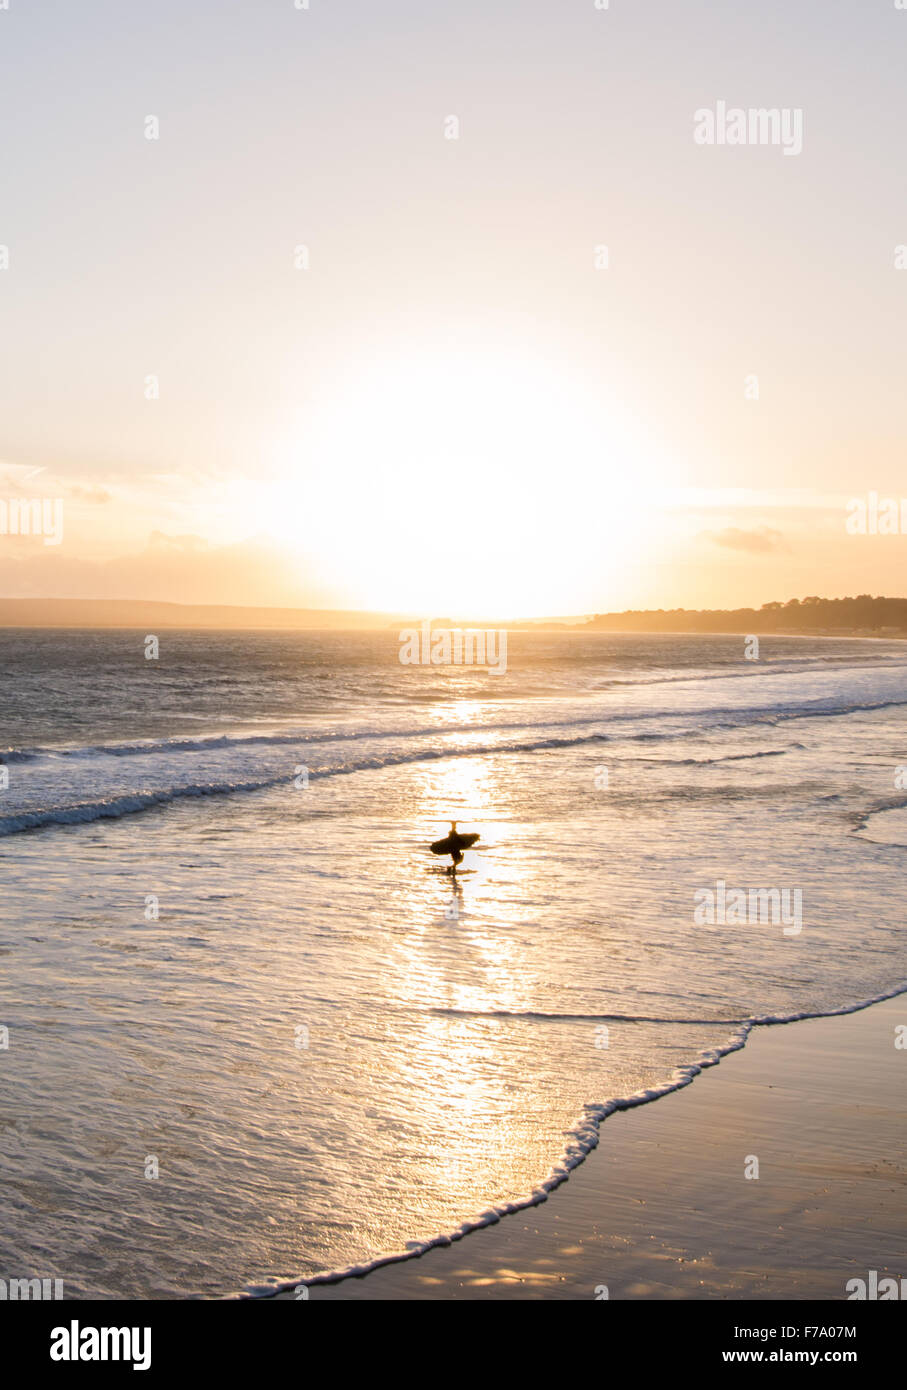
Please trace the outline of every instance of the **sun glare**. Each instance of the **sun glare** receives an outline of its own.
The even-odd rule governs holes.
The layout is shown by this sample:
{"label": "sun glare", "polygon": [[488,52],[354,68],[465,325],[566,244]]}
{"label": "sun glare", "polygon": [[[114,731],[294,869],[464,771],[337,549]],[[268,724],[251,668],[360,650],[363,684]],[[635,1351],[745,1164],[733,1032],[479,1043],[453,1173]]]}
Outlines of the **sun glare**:
{"label": "sun glare", "polygon": [[259,489],[246,517],[281,546],[302,550],[320,574],[359,608],[427,613],[437,617],[480,616],[512,617],[568,609],[578,576],[593,571],[602,586],[642,544],[641,527],[631,519],[631,499],[661,482],[652,452],[615,404],[584,380],[569,383],[546,363],[461,357],[388,364],[353,385],[345,396],[316,407],[278,459],[275,480]]}

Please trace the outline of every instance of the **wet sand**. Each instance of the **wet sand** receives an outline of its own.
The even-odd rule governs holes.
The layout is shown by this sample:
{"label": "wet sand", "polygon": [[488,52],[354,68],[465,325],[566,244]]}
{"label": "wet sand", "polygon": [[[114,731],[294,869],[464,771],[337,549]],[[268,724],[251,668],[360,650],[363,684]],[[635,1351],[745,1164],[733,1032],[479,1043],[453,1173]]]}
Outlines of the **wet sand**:
{"label": "wet sand", "polygon": [[309,1299],[696,1299],[846,1299],[848,1279],[907,1275],[907,1165],[904,1158],[906,1051],[895,1047],[897,1025],[907,1026],[907,994],[853,1014],[754,1029],[745,1048],[702,1073],[691,1085],[643,1107],[612,1114],[602,1126],[600,1146],[543,1205],[514,1214],[449,1246],[330,1285],[311,1286]]}

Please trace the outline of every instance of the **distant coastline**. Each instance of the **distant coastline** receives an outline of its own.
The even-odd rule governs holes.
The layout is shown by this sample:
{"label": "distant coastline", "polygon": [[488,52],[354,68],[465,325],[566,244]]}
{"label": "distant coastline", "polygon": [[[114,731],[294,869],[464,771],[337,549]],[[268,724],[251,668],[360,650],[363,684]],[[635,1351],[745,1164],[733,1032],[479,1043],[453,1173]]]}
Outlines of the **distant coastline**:
{"label": "distant coastline", "polygon": [[[760,608],[702,610],[688,609],[629,610],[586,616],[493,621],[487,618],[431,618],[434,627],[497,627],[515,631],[555,631],[578,633],[748,634],[819,637],[898,639],[907,638],[907,599],[861,595],[853,598],[829,599],[814,597],[762,604]],[[147,600],[48,598],[0,598],[0,628],[15,629],[141,629],[320,631],[382,631],[422,621],[422,616],[353,610],[193,604]]]}
{"label": "distant coastline", "polygon": [[827,599],[811,596],[806,599],[764,603],[759,609],[745,608],[730,610],[642,610],[594,615],[584,626],[587,630],[608,631],[713,633],[752,633],[777,635],[902,638],[907,636],[907,599],[861,595],[853,598]]}

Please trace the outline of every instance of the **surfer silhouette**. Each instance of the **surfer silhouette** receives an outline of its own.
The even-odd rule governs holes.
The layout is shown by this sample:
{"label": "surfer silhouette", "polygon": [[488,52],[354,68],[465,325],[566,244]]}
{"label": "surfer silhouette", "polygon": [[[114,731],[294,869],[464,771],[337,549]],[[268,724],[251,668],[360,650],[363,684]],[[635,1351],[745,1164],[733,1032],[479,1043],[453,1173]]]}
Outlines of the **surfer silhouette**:
{"label": "surfer silhouette", "polygon": [[450,855],[452,859],[452,865],[449,871],[455,875],[457,866],[462,862],[464,850],[472,846],[480,837],[478,833],[462,834],[457,831],[457,821],[451,821],[449,835],[431,844],[430,849],[433,854],[440,855]]}

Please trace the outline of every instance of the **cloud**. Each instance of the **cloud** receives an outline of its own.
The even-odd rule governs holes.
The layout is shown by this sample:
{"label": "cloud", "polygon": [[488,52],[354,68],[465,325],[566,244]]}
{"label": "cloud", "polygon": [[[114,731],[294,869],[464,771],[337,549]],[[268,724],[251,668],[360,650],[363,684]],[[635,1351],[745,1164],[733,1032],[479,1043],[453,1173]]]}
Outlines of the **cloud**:
{"label": "cloud", "polygon": [[11,597],[50,597],[143,599],[204,604],[231,604],[343,608],[339,594],[321,582],[301,557],[268,544],[261,537],[229,546],[214,546],[197,536],[154,531],[143,551],[101,560],[91,560],[75,554],[65,547],[45,548],[38,537],[0,537],[0,595]]}
{"label": "cloud", "polygon": [[94,486],[84,486],[76,484],[66,486],[66,495],[81,501],[100,504],[106,503],[112,500],[113,494],[105,488]]}
{"label": "cloud", "polygon": [[186,554],[195,554],[209,549],[209,543],[203,538],[194,534],[172,535],[156,530],[149,536],[148,550],[154,552],[166,552]]}
{"label": "cloud", "polygon": [[46,465],[32,467],[0,461],[0,488],[11,495],[18,496],[65,497],[76,501],[97,504],[105,504],[113,499],[113,494],[106,488],[94,482],[84,483],[73,483],[65,476],[48,470]]}
{"label": "cloud", "polygon": [[700,533],[715,544],[727,548],[753,554],[762,554],[780,551],[786,549],[783,534],[775,529],[765,526],[750,530],[734,527],[728,527],[718,532],[708,531]]}

